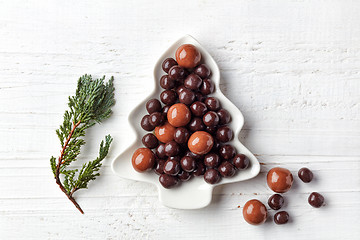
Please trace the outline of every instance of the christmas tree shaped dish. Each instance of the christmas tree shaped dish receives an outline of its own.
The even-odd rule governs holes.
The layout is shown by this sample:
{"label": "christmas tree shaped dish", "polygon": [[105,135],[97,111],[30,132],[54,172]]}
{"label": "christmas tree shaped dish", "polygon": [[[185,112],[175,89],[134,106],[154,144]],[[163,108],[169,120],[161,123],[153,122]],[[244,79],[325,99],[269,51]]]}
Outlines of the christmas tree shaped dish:
{"label": "christmas tree shaped dish", "polygon": [[[196,209],[205,207],[210,204],[214,187],[222,184],[238,182],[253,178],[258,175],[260,168],[259,162],[256,158],[246,147],[241,144],[238,137],[244,122],[243,116],[237,107],[228,99],[224,95],[221,91],[219,86],[220,80],[220,71],[215,61],[205,49],[192,37],[188,35],[183,37],[173,44],[159,59],[155,66],[154,75],[155,86],[150,96],[143,100],[130,114],[128,120],[131,127],[135,133],[135,137],[132,141],[132,144],[122,153],[113,160],[112,165],[113,172],[123,178],[155,184],[157,186],[159,194],[159,200],[167,207],[182,209]],[[131,160],[134,152],[139,148],[144,147],[142,144],[142,138],[147,132],[140,125],[143,116],[147,114],[145,105],[148,100],[154,98],[159,99],[160,94],[163,90],[159,85],[160,77],[165,74],[162,68],[162,62],[169,57],[174,58],[176,50],[183,44],[192,44],[200,51],[202,58],[201,62],[207,65],[211,71],[210,79],[214,82],[215,87],[215,91],[208,96],[219,98],[222,108],[226,109],[231,115],[231,120],[228,126],[234,131],[234,138],[226,144],[230,144],[236,149],[237,153],[243,153],[250,161],[249,167],[236,172],[234,176],[227,178],[222,178],[217,184],[209,184],[205,182],[203,176],[193,177],[190,180],[170,189],[164,188],[159,181],[159,176],[154,173],[154,171],[149,171],[140,173],[134,170]],[[241,184],[238,185],[239,193],[241,190]]]}

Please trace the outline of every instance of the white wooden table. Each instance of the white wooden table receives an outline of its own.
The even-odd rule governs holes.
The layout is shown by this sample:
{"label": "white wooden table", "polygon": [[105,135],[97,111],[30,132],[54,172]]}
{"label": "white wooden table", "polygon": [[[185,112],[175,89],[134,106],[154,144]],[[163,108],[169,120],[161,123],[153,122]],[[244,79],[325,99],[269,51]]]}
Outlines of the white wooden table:
{"label": "white wooden table", "polygon": [[[356,1],[206,1],[66,1],[38,1],[0,0],[0,239],[206,239],[311,239],[360,239],[360,233],[360,19],[360,3]],[[220,66],[222,77],[222,89],[227,97],[234,102],[243,113],[246,121],[240,140],[257,156],[263,165],[260,175],[252,180],[217,188],[211,205],[205,209],[188,211],[169,209],[159,203],[156,190],[152,185],[120,179],[111,172],[110,163],[127,145],[127,115],[147,94],[152,82],[152,71],[156,60],[174,41],[186,34],[191,34],[206,47]],[[68,96],[74,93],[78,76],[88,72],[97,77],[104,75],[116,77],[116,103],[113,117],[103,124],[88,131],[87,144],[82,150],[83,160],[90,160],[96,155],[98,144],[106,133],[111,133],[115,140],[97,181],[92,183],[89,190],[80,191],[75,195],[86,214],[80,214],[55,184],[49,165],[49,156],[59,154],[59,143],[54,131],[61,123]],[[256,227],[248,225],[242,218],[242,207],[247,200],[255,198],[265,202],[271,193],[264,182],[267,170],[276,166],[287,167],[295,174],[300,167],[306,166],[313,170],[316,179],[310,184],[302,184],[296,176],[293,190],[285,195],[287,204],[284,208],[291,216],[291,223],[279,227],[269,219],[264,225]],[[319,191],[325,196],[327,205],[319,210],[308,206],[307,197],[311,191]]]}

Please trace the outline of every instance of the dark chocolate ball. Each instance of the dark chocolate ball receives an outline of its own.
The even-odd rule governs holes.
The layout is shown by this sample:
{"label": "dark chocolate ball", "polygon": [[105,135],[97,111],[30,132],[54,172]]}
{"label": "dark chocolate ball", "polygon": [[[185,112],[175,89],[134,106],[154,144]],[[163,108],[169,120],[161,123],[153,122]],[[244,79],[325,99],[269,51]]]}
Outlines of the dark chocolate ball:
{"label": "dark chocolate ball", "polygon": [[180,148],[179,144],[174,141],[171,141],[165,144],[165,154],[169,157],[175,156],[179,154],[180,152]]}
{"label": "dark chocolate ball", "polygon": [[208,168],[204,174],[204,178],[205,182],[209,183],[210,184],[215,184],[219,182],[221,178],[220,173],[215,169],[210,168],[209,170]]}
{"label": "dark chocolate ball", "polygon": [[275,210],[278,210],[284,205],[284,201],[285,202],[283,197],[279,194],[274,194],[268,199],[268,203],[269,207]]}
{"label": "dark chocolate ball", "polygon": [[204,102],[206,98],[206,96],[199,92],[197,92],[195,93],[196,101]]}
{"label": "dark chocolate ball", "polygon": [[215,138],[214,137],[214,141],[212,151],[218,152],[219,151],[220,145],[219,141]]}
{"label": "dark chocolate ball", "polygon": [[231,145],[227,145],[229,144],[225,145],[224,145],[220,147],[219,152],[220,155],[223,159],[228,160],[232,159],[235,156],[236,152],[235,148]]}
{"label": "dark chocolate ball", "polygon": [[203,117],[203,121],[206,126],[217,126],[219,122],[219,117],[216,112],[212,111],[208,111]]}
{"label": "dark chocolate ball", "polygon": [[167,73],[169,72],[170,68],[178,64],[177,63],[175,60],[176,59],[171,58],[167,58],[163,61],[162,65],[162,69]]}
{"label": "dark chocolate ball", "polygon": [[274,222],[279,225],[284,224],[286,224],[289,220],[289,214],[285,211],[279,211],[281,212],[277,212],[274,216]]}
{"label": "dark chocolate ball", "polygon": [[155,127],[151,125],[150,120],[150,115],[146,115],[142,118],[141,122],[141,126],[144,130],[149,131],[155,130],[154,129]]}
{"label": "dark chocolate ball", "polygon": [[176,176],[180,171],[180,165],[178,161],[169,159],[165,162],[164,167],[164,173],[165,173],[172,176]]}
{"label": "dark chocolate ball", "polygon": [[184,79],[186,75],[186,73],[184,69],[184,68],[181,67],[177,65],[173,65],[175,66],[172,66],[169,70],[168,74],[171,79],[178,81],[180,81]]}
{"label": "dark chocolate ball", "polygon": [[214,168],[218,167],[221,161],[221,160],[218,154],[214,153],[210,153],[206,155],[205,155],[204,159],[204,163],[207,167]]}
{"label": "dark chocolate ball", "polygon": [[165,151],[165,144],[161,143],[157,146],[155,153],[156,155],[159,159],[163,159],[167,158]]}
{"label": "dark chocolate ball", "polygon": [[160,112],[162,108],[161,105],[160,101],[156,99],[150,99],[146,104],[146,108],[149,114],[156,112]]}
{"label": "dark chocolate ball", "polygon": [[197,117],[201,117],[207,112],[207,108],[205,104],[203,102],[197,101],[192,104],[191,103],[190,109],[193,115]]}
{"label": "dark chocolate ball", "polygon": [[217,130],[217,126],[206,126],[206,129],[205,130],[211,134],[215,134]]}
{"label": "dark chocolate ball", "polygon": [[215,88],[215,86],[212,80],[208,79],[204,79],[203,82],[203,83],[200,88],[200,92],[204,95],[208,95],[214,92]]}
{"label": "dark chocolate ball", "polygon": [[196,74],[203,79],[208,78],[210,76],[211,72],[208,66],[204,64],[201,64],[194,69],[194,73]]}
{"label": "dark chocolate ball", "polygon": [[182,85],[176,88],[176,92],[179,96],[180,94],[184,89],[188,89]]}
{"label": "dark chocolate ball", "polygon": [[225,143],[231,140],[232,140],[233,136],[233,131],[227,126],[222,126],[220,127],[219,127],[216,133],[216,137],[220,142]]}
{"label": "dark chocolate ball", "polygon": [[308,183],[312,181],[313,177],[313,174],[311,170],[307,168],[301,168],[298,172],[298,176],[304,183]]}
{"label": "dark chocolate ball", "polygon": [[209,97],[205,99],[204,102],[209,110],[213,111],[217,111],[219,110],[221,105],[220,106],[220,102],[217,98],[213,97]]}
{"label": "dark chocolate ball", "polygon": [[178,178],[167,174],[161,174],[159,178],[159,181],[163,187],[169,189],[175,187],[178,183]]}
{"label": "dark chocolate ball", "polygon": [[163,103],[167,105],[171,105],[175,103],[177,99],[177,95],[175,91],[171,90],[167,90],[163,91],[160,95],[160,98]]}
{"label": "dark chocolate ball", "polygon": [[188,75],[184,81],[184,86],[189,89],[194,90],[198,90],[202,83],[202,79],[197,75],[193,73],[189,75]]}
{"label": "dark chocolate ball", "polygon": [[188,125],[188,129],[193,132],[198,131],[204,130],[205,129],[205,125],[203,123],[202,119],[198,117],[194,117],[189,123]]}
{"label": "dark chocolate ball", "polygon": [[175,130],[174,135],[174,139],[177,143],[182,144],[187,143],[188,140],[190,136],[190,133],[188,129],[184,127],[179,127]]}
{"label": "dark chocolate ball", "polygon": [[198,162],[195,170],[193,173],[194,176],[199,176],[204,175],[206,169],[204,164],[202,162]]}
{"label": "dark chocolate ball", "polygon": [[196,166],[196,162],[194,158],[188,156],[184,156],[180,161],[181,167],[184,171],[189,172],[193,172],[195,170]]}
{"label": "dark chocolate ball", "polygon": [[155,135],[151,133],[147,133],[149,134],[144,135],[142,139],[142,142],[145,147],[152,149],[157,147],[158,145],[158,141]]}
{"label": "dark chocolate ball", "polygon": [[163,89],[168,90],[169,90],[175,87],[176,85],[176,80],[172,79],[170,79],[168,75],[163,75],[160,79],[160,85]]}
{"label": "dark chocolate ball", "polygon": [[162,109],[162,113],[166,118],[167,116],[168,110],[169,110],[171,106],[167,105],[165,105]]}
{"label": "dark chocolate ball", "polygon": [[201,155],[191,152],[189,149],[185,154],[184,156],[188,156],[196,160],[196,161],[200,161],[204,159],[202,158],[205,156]]}
{"label": "dark chocolate ball", "polygon": [[220,125],[223,125],[229,123],[231,119],[230,113],[225,109],[220,109],[217,113],[219,117],[220,121],[219,122]]}
{"label": "dark chocolate ball", "polygon": [[160,159],[156,164],[154,171],[157,175],[160,175],[164,173],[164,170],[165,160]]}
{"label": "dark chocolate ball", "polygon": [[221,176],[226,177],[232,177],[235,173],[235,168],[230,162],[226,161],[222,163],[221,163],[219,167],[218,168],[219,173],[220,171]]}
{"label": "dark chocolate ball", "polygon": [[324,205],[324,197],[320,194],[316,192],[313,192],[309,195],[308,199],[308,203],[312,206],[316,208],[319,208]]}
{"label": "dark chocolate ball", "polygon": [[248,168],[248,167],[250,163],[249,159],[243,154],[238,154],[233,158],[232,163],[237,169],[244,169]]}
{"label": "dark chocolate ball", "polygon": [[151,125],[155,127],[162,125],[164,123],[165,119],[164,115],[160,112],[154,112],[150,114],[150,116],[149,120]]}
{"label": "dark chocolate ball", "polygon": [[179,94],[179,101],[184,104],[188,105],[192,104],[195,100],[195,94],[194,92],[190,90],[185,88],[185,89],[182,90]]}
{"label": "dark chocolate ball", "polygon": [[179,180],[183,182],[190,180],[191,176],[191,175],[190,173],[185,171],[181,171],[178,175]]}

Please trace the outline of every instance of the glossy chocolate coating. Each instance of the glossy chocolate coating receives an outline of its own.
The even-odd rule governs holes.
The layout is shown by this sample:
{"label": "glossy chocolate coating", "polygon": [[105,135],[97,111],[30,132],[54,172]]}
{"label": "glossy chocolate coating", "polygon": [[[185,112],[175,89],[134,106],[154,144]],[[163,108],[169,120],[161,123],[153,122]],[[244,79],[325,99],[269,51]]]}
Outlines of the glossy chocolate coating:
{"label": "glossy chocolate coating", "polygon": [[162,159],[160,159],[156,164],[156,166],[154,170],[154,172],[158,175],[160,175],[164,173],[164,166],[166,161]]}
{"label": "glossy chocolate coating", "polygon": [[165,144],[165,153],[168,157],[172,157],[178,155],[180,152],[180,148],[179,144],[174,141],[171,141]]}
{"label": "glossy chocolate coating", "polygon": [[166,143],[172,141],[174,138],[175,127],[173,127],[170,123],[166,122],[162,125],[155,128],[155,132],[154,130],[155,135],[160,142]]}
{"label": "glossy chocolate coating", "polygon": [[196,101],[204,102],[206,98],[206,96],[199,92],[197,92],[195,93]]}
{"label": "glossy chocolate coating", "polygon": [[208,111],[203,117],[203,121],[205,125],[210,127],[213,126],[217,126],[219,122],[219,117],[216,112],[212,111]]}
{"label": "glossy chocolate coating", "polygon": [[293,183],[293,177],[291,173],[288,169],[277,167],[275,167],[270,170],[267,175],[267,183],[270,188],[271,189],[275,192],[280,193],[284,193],[288,191],[291,187]]}
{"label": "glossy chocolate coating", "polygon": [[206,154],[210,151],[213,146],[213,137],[208,133],[204,131],[197,131],[191,135],[188,142],[188,147],[191,152],[202,155],[205,154]]}
{"label": "glossy chocolate coating", "polygon": [[178,178],[167,174],[161,174],[159,178],[159,182],[161,183],[163,187],[169,189],[175,187],[178,183]]}
{"label": "glossy chocolate coating", "polygon": [[150,114],[149,121],[152,126],[155,127],[159,126],[163,124],[165,119],[164,115],[160,112],[154,112]]}
{"label": "glossy chocolate coating", "polygon": [[304,183],[308,183],[312,181],[313,177],[313,174],[311,170],[307,168],[303,167],[305,168],[301,168],[298,172],[298,176]]}
{"label": "glossy chocolate coating", "polygon": [[174,104],[177,100],[177,95],[175,91],[171,90],[167,90],[163,91],[160,95],[160,98],[162,102],[166,105],[170,105]]}
{"label": "glossy chocolate coating", "polygon": [[202,162],[198,162],[195,170],[193,173],[194,176],[199,176],[204,175],[206,169],[204,164]]}
{"label": "glossy chocolate coating", "polygon": [[190,90],[185,88],[185,89],[182,90],[179,94],[179,101],[184,104],[188,105],[192,104],[195,100],[195,94],[194,92]]}
{"label": "glossy chocolate coating", "polygon": [[163,75],[160,79],[160,85],[163,89],[168,90],[169,90],[175,87],[176,85],[176,80],[172,79],[167,75]]}
{"label": "glossy chocolate coating", "polygon": [[207,108],[205,104],[203,102],[197,101],[192,104],[191,103],[190,109],[193,115],[197,117],[201,117],[207,112]]}
{"label": "glossy chocolate coating", "polygon": [[205,166],[212,168],[214,168],[218,167],[221,161],[221,160],[218,154],[214,153],[210,153],[206,155],[205,154],[204,161]]}
{"label": "glossy chocolate coating", "polygon": [[191,157],[197,161],[199,161],[203,160],[203,157],[205,156],[198,154],[196,154],[192,152],[189,150],[185,153],[184,157],[185,156],[187,156]]}
{"label": "glossy chocolate coating", "polygon": [[216,133],[216,137],[220,142],[225,143],[233,139],[233,133],[232,129],[227,126],[222,126],[220,127],[219,127]]}
{"label": "glossy chocolate coating", "polygon": [[248,167],[250,163],[249,159],[243,154],[239,154],[235,155],[235,156],[232,161],[233,165],[238,169],[244,169],[248,168]]}
{"label": "glossy chocolate coating", "polygon": [[277,212],[274,216],[274,222],[279,225],[284,224],[286,224],[289,220],[289,214],[285,211],[279,211],[281,212]]}
{"label": "glossy chocolate coating", "polygon": [[324,205],[324,198],[320,193],[316,192],[312,192],[309,196],[308,198],[308,202],[312,207],[319,208]]}
{"label": "glossy chocolate coating", "polygon": [[219,124],[222,125],[229,123],[231,119],[231,116],[229,112],[225,109],[220,109],[217,113],[219,117],[219,120],[220,118]]}
{"label": "glossy chocolate coating", "polygon": [[218,168],[219,173],[220,171],[221,176],[226,177],[231,177],[235,174],[235,170],[236,171],[234,166],[229,162],[227,161],[223,161],[225,162],[222,162]]}
{"label": "glossy chocolate coating", "polygon": [[169,69],[168,76],[169,74],[169,76],[172,80],[181,81],[186,77],[186,73],[184,69],[184,68],[181,67],[177,65],[174,66]]}
{"label": "glossy chocolate coating", "polygon": [[163,68],[164,72],[168,73],[171,67],[177,65],[177,61],[176,63],[175,59],[171,58],[167,58],[163,61],[162,66],[162,70]]}
{"label": "glossy chocolate coating", "polygon": [[176,176],[180,171],[180,165],[178,161],[169,159],[165,162],[164,167],[164,173],[165,173],[172,176]]}
{"label": "glossy chocolate coating", "polygon": [[185,68],[193,68],[199,64],[201,60],[201,55],[200,53],[194,45],[188,44],[183,44],[185,45],[181,45],[176,51],[175,55],[177,63],[181,66]]}
{"label": "glossy chocolate coating", "polygon": [[154,134],[150,133],[147,133],[149,134],[144,135],[142,139],[142,142],[144,146],[150,149],[156,148],[158,145],[158,141]]}
{"label": "glossy chocolate coating", "polygon": [[207,169],[204,174],[204,178],[205,182],[209,183],[210,184],[215,184],[219,182],[221,178],[220,173],[215,169],[209,168],[211,169]]}
{"label": "glossy chocolate coating", "polygon": [[151,150],[147,148],[138,148],[134,153],[132,157],[132,164],[134,169],[139,172],[143,172],[152,169],[155,163],[155,156]]}
{"label": "glossy chocolate coating", "polygon": [[217,111],[219,110],[221,105],[220,106],[220,102],[217,98],[213,97],[209,97],[205,99],[204,102],[209,110],[213,111]]}
{"label": "glossy chocolate coating", "polygon": [[179,96],[180,94],[183,90],[188,89],[182,85],[180,87],[179,85],[176,89],[176,92]]}
{"label": "glossy chocolate coating", "polygon": [[169,110],[167,116],[168,121],[172,126],[177,127],[181,127],[186,125],[190,122],[191,118],[191,114],[190,110],[185,104],[181,103],[177,103],[177,104],[172,105]]}
{"label": "glossy chocolate coating", "polygon": [[[217,126],[206,126],[205,130],[211,134],[215,134],[217,130]],[[215,137],[214,141],[216,139]]]}
{"label": "glossy chocolate coating", "polygon": [[279,194],[275,194],[273,195],[268,199],[268,203],[269,207],[275,210],[279,210],[284,204],[284,202],[285,202],[283,197]]}
{"label": "glossy chocolate coating", "polygon": [[200,131],[204,130],[205,129],[205,125],[203,123],[202,119],[198,117],[194,117],[193,120],[192,118],[188,125],[188,129],[193,132]]}
{"label": "glossy chocolate coating", "polygon": [[211,72],[208,66],[204,64],[201,64],[194,69],[194,73],[196,74],[203,79],[208,78],[210,76]]}
{"label": "glossy chocolate coating", "polygon": [[182,144],[187,143],[188,140],[190,136],[190,133],[188,129],[184,127],[179,127],[175,130],[174,135],[174,139],[177,143]]}
{"label": "glossy chocolate coating", "polygon": [[200,88],[200,92],[204,95],[208,95],[214,92],[215,88],[215,86],[212,80],[210,79],[205,79],[204,78],[203,83]]}
{"label": "glossy chocolate coating", "polygon": [[141,122],[141,126],[144,130],[149,131],[155,130],[154,129],[154,125],[153,127],[150,123],[150,115],[146,115],[142,118]]}
{"label": "glossy chocolate coating", "polygon": [[259,225],[265,222],[267,218],[267,210],[264,204],[259,201],[260,200],[253,199],[251,200],[250,200],[244,205],[243,212],[243,216],[246,222],[253,225]]}
{"label": "glossy chocolate coating", "polygon": [[231,145],[227,144],[228,145],[224,145],[219,148],[219,153],[222,158],[226,160],[230,160],[235,156],[236,152],[235,148]]}
{"label": "glossy chocolate coating", "polygon": [[165,144],[161,143],[157,146],[157,147],[155,151],[156,156],[160,159],[166,159],[167,157],[165,153]]}
{"label": "glossy chocolate coating", "polygon": [[167,105],[165,105],[162,109],[163,116],[164,115],[167,119],[167,115],[168,111],[169,110],[171,106]]}
{"label": "glossy chocolate coating", "polygon": [[188,172],[192,172],[194,171],[196,167],[196,163],[195,159],[189,156],[184,156],[180,161],[181,167],[184,171]]}
{"label": "glossy chocolate coating", "polygon": [[215,138],[214,137],[214,142],[212,150],[216,152],[218,152],[220,148],[220,144],[218,140]]}
{"label": "glossy chocolate coating", "polygon": [[184,81],[184,86],[189,89],[194,90],[198,90],[202,83],[202,79],[197,75],[193,73],[189,75],[188,75]]}
{"label": "glossy chocolate coating", "polygon": [[183,182],[190,180],[191,176],[192,175],[188,172],[184,171],[180,171],[180,173],[178,175],[179,180]]}
{"label": "glossy chocolate coating", "polygon": [[146,108],[149,114],[156,112],[160,112],[162,108],[161,105],[160,101],[156,99],[150,99],[146,104]]}

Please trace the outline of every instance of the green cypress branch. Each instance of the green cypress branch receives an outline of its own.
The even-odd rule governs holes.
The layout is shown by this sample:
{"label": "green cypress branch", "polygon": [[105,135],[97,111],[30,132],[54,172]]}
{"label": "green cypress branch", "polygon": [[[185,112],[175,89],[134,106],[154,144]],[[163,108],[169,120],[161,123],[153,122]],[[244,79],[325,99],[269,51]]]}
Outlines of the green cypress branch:
{"label": "green cypress branch", "polygon": [[87,188],[90,181],[95,180],[99,173],[102,162],[107,155],[113,138],[109,135],[105,136],[105,140],[100,143],[99,155],[95,160],[84,163],[81,169],[68,169],[71,163],[76,161],[80,153],[81,148],[85,143],[84,137],[87,129],[98,123],[110,117],[112,113],[111,107],[115,104],[114,93],[113,77],[106,83],[104,84],[105,76],[99,79],[92,79],[91,75],[83,75],[78,81],[75,97],[70,95],[68,104],[69,110],[65,110],[63,123],[56,132],[61,144],[61,153],[57,160],[53,155],[50,159],[51,168],[57,183],[62,190],[78,209],[82,213],[84,213],[74,198],[73,195],[77,190]]}

